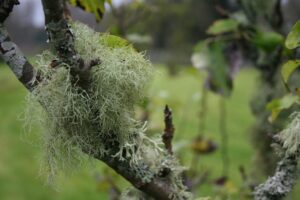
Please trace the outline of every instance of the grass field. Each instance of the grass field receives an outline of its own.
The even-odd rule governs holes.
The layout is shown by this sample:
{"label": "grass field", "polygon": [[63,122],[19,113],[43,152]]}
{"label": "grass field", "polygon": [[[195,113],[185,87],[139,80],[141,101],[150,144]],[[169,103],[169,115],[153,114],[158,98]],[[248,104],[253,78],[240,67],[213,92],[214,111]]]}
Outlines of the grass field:
{"label": "grass field", "polygon": [[[44,177],[39,175],[39,157],[41,150],[37,144],[30,140],[38,140],[33,136],[25,136],[20,118],[25,106],[24,99],[26,94],[25,90],[12,74],[7,67],[0,66],[0,200],[29,200],[42,199],[71,200],[87,199],[92,200],[107,199],[107,192],[103,190],[103,186],[97,182],[104,165],[97,162],[92,167],[88,167],[78,170],[75,174],[65,178],[59,178],[56,185],[56,189],[45,184]],[[199,98],[201,95],[201,76],[182,71],[175,77],[170,77],[163,68],[159,68],[149,92],[152,101],[151,108],[151,113],[149,125],[158,131],[163,129],[163,118],[162,111],[165,104],[169,105],[173,108],[176,130],[175,141],[189,141],[197,135],[199,104]],[[248,103],[255,89],[258,74],[254,71],[250,69],[245,69],[236,77],[234,93],[226,102],[228,115],[227,123],[229,136],[229,143],[230,167],[229,176],[235,188],[242,182],[238,171],[238,167],[243,164],[248,172],[252,169],[253,149],[251,148],[249,132],[254,119],[250,111]],[[205,134],[219,143],[220,141],[219,126],[219,97],[213,94],[209,94],[209,102],[207,118],[207,130]],[[219,150],[211,155],[201,157],[199,168],[210,169],[211,179],[221,176],[221,155]],[[210,184],[206,184],[198,190],[201,196],[213,196],[213,190]],[[188,167],[191,154],[189,148],[184,148],[180,153]],[[35,135],[39,133],[39,129],[35,129]],[[124,182],[118,183],[119,184],[123,186]]]}

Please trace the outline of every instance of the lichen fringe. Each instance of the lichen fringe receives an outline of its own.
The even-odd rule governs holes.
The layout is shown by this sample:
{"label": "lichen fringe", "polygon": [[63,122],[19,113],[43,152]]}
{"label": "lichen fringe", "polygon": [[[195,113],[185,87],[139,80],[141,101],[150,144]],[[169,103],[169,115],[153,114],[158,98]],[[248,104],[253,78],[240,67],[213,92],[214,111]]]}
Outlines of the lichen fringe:
{"label": "lichen fringe", "polygon": [[298,155],[299,148],[300,142],[300,113],[298,112],[296,112],[290,115],[291,122],[288,125],[279,135],[279,139],[282,141],[283,145],[282,145],[285,150],[286,154],[291,155]]}

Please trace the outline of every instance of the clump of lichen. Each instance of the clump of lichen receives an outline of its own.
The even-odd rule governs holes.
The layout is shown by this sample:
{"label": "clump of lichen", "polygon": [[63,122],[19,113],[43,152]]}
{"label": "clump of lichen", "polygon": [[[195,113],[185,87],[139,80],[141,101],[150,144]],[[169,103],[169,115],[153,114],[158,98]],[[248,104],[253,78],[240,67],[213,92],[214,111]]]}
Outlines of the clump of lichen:
{"label": "clump of lichen", "polygon": [[36,65],[43,78],[40,83],[32,92],[29,96],[28,101],[30,107],[27,118],[31,120],[37,120],[42,122],[44,131],[43,139],[45,152],[44,155],[44,166],[51,177],[55,176],[59,170],[68,170],[77,166],[83,156],[82,152],[99,157],[111,154],[110,150],[108,146],[113,144],[118,146],[119,151],[111,156],[117,156],[121,159],[130,159],[136,162],[141,156],[137,148],[142,144],[146,136],[144,136],[145,126],[134,119],[134,105],[140,102],[144,97],[146,88],[152,73],[152,68],[150,62],[144,58],[143,54],[137,52],[130,46],[122,40],[116,37],[111,37],[106,34],[100,34],[95,32],[86,26],[78,23],[73,23],[72,28],[75,39],[75,47],[79,55],[85,60],[91,60],[100,59],[101,63],[95,66],[91,69],[91,84],[88,92],[77,85],[76,84],[76,78],[70,74],[71,67],[64,62],[55,67],[51,67],[51,62],[59,59],[54,54],[49,51],[45,51],[36,58]]}
{"label": "clump of lichen", "polygon": [[126,169],[144,183],[149,183],[155,178],[163,176],[164,180],[168,179],[172,190],[171,199],[186,199],[191,198],[191,194],[186,191],[186,187],[182,183],[182,173],[184,169],[180,165],[175,157],[171,156],[162,147],[161,137],[151,138],[145,135],[146,125],[134,119],[134,106],[144,99],[146,88],[152,73],[151,65],[149,61],[145,59],[143,54],[136,52],[126,41],[115,36],[97,34],[86,26],[78,23],[73,23],[72,27],[75,38],[75,48],[83,60],[88,61],[100,59],[101,63],[91,68],[91,81],[87,89],[78,84],[78,77],[71,73],[71,66],[65,63],[59,63],[55,67],[59,58],[49,51],[43,52],[36,60],[36,65],[43,79],[28,97],[29,109],[27,119],[34,122],[41,122],[45,131],[43,136],[44,150],[43,166],[50,178],[55,177],[60,170],[67,172],[73,168],[79,166],[85,154],[105,161],[115,159],[119,159]]}
{"label": "clump of lichen", "polygon": [[300,114],[299,112],[295,112],[297,113],[294,113],[290,116],[291,120],[291,121],[288,125],[278,136],[281,142],[282,140],[283,145],[282,145],[287,155],[298,155],[299,148],[300,144]]}

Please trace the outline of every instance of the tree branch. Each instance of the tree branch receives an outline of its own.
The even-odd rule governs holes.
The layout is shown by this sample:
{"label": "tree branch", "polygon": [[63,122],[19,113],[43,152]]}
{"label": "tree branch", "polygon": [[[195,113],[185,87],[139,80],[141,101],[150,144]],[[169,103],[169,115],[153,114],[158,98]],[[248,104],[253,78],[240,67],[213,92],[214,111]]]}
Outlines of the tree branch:
{"label": "tree branch", "polygon": [[298,171],[297,167],[298,163],[298,159],[296,155],[289,156],[291,155],[287,155],[278,163],[275,174],[271,177],[269,177],[265,183],[260,185],[255,188],[254,196],[255,194],[255,200],[279,200],[283,198],[292,190],[295,185],[297,181],[298,175]]}
{"label": "tree branch", "polygon": [[[155,199],[160,200],[170,200],[173,193],[169,180],[163,177],[154,177],[151,182],[147,183],[145,183],[136,176],[136,171],[130,165],[129,160],[120,161],[119,159],[111,156],[108,156],[104,158],[103,157],[97,158],[97,159],[101,160],[114,170],[128,181],[136,188]],[[145,167],[147,167],[146,164]]]}
{"label": "tree branch", "polygon": [[6,19],[12,10],[14,5],[18,5],[19,4],[18,0],[2,0],[0,4],[0,57],[8,64],[10,68],[22,84],[30,91],[36,86],[38,82],[34,80],[39,78],[35,71],[32,65],[28,61],[16,44],[12,42],[3,24]]}
{"label": "tree branch", "polygon": [[72,32],[67,19],[70,16],[65,16],[65,0],[42,0],[44,11],[46,28],[48,35],[49,40],[54,50],[57,54],[61,62],[68,64],[71,68],[71,73],[74,77],[78,76],[78,84],[82,89],[88,90],[90,82],[90,68],[101,63],[99,59],[88,61],[84,61],[77,52],[75,48],[74,39]]}
{"label": "tree branch", "polygon": [[[74,37],[66,19],[63,14],[64,8],[63,10],[64,0],[42,0],[45,14],[47,31],[49,36],[49,40],[51,43],[61,62],[67,63],[71,68],[72,75],[79,75],[79,81],[81,78],[82,72],[89,72],[91,66],[99,64],[100,60],[92,61],[85,61],[81,59],[79,54],[76,52],[74,42]],[[112,145],[107,147],[111,152],[106,156],[99,156],[91,154],[89,151],[81,150],[85,153],[99,160],[104,162],[132,184],[138,189],[150,196],[156,199],[163,200],[169,200],[175,192],[171,181],[166,177],[170,174],[170,170],[164,170],[168,172],[153,175],[147,163],[142,166],[146,174],[151,175],[151,180],[148,182],[143,181],[141,177],[137,176],[137,169],[134,169],[130,163],[130,159],[126,160],[120,160],[119,158],[111,156],[120,150],[118,145]],[[84,83],[84,89],[88,90],[89,84]]]}

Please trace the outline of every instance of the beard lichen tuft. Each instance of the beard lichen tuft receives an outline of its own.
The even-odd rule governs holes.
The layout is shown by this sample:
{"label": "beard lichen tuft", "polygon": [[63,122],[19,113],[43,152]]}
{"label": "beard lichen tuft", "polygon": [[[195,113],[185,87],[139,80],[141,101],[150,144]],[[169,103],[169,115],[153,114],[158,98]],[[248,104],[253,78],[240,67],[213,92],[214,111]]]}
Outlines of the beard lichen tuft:
{"label": "beard lichen tuft", "polygon": [[[144,54],[139,53],[126,43],[115,45],[111,45],[107,42],[108,34],[101,34],[95,32],[83,24],[77,23],[73,23],[72,28],[75,38],[75,47],[79,55],[85,60],[91,60],[100,59],[101,63],[91,68],[91,79],[90,90],[86,91],[74,84],[74,78],[70,72],[71,67],[65,63],[60,64],[54,68],[50,67],[50,63],[59,58],[49,51],[45,51],[36,57],[36,65],[43,78],[38,86],[29,95],[28,99],[29,111],[27,117],[29,121],[36,121],[41,122],[44,130],[43,139],[44,156],[43,157],[43,166],[50,178],[54,178],[59,170],[67,171],[78,166],[84,155],[83,152],[99,158],[112,154],[120,159],[129,159],[133,162],[138,162],[142,157],[142,151],[138,150],[140,145],[146,140],[149,145],[156,145],[156,142],[145,136],[145,125],[134,119],[134,105],[138,103],[144,98],[147,85],[152,76],[153,70],[150,62],[144,58]],[[109,149],[110,145],[118,145],[118,151],[116,152]]]}
{"label": "beard lichen tuft", "polygon": [[283,144],[283,147],[288,155],[298,155],[299,151],[300,143],[300,114],[299,112],[295,112],[290,116],[291,120],[291,121],[288,125],[278,136],[280,140]]}
{"label": "beard lichen tuft", "polygon": [[67,172],[81,165],[88,157],[100,159],[105,162],[117,159],[124,162],[120,162],[131,174],[146,184],[150,182],[161,174],[168,172],[163,179],[168,179],[172,190],[171,199],[189,199],[191,195],[182,183],[182,173],[184,169],[179,163],[175,157],[169,155],[164,148],[160,136],[150,138],[145,134],[146,124],[134,119],[134,106],[145,98],[145,91],[154,71],[149,61],[145,59],[143,54],[139,53],[130,45],[120,38],[106,34],[98,34],[83,24],[73,23],[72,27],[75,38],[75,49],[84,61],[90,61],[100,59],[101,63],[92,67],[90,75],[91,81],[88,85],[88,89],[79,86],[77,77],[71,73],[71,66],[65,63],[61,63],[54,67],[51,63],[59,58],[47,50],[36,58],[36,65],[43,79],[28,97],[27,121],[41,123],[44,133],[42,138],[44,153],[42,167],[47,174],[50,182],[60,171]]}

